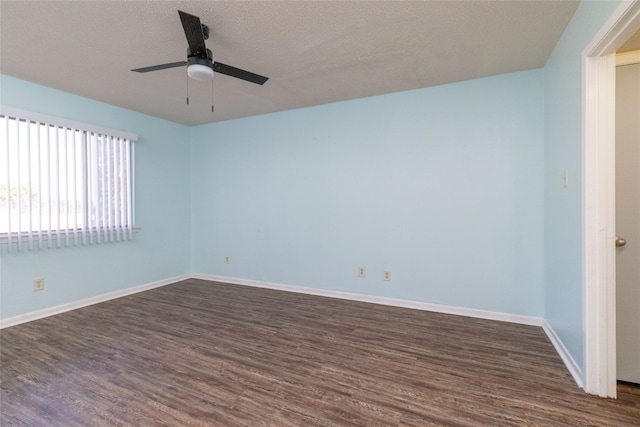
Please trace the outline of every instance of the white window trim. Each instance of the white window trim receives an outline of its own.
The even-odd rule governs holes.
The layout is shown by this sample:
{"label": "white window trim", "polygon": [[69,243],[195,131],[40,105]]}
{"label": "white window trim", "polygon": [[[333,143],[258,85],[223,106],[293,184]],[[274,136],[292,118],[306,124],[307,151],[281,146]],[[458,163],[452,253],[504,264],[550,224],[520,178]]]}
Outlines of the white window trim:
{"label": "white window trim", "polygon": [[116,137],[124,138],[128,139],[132,142],[136,142],[138,138],[137,134],[93,125],[53,116],[6,106],[0,106],[0,113],[7,116],[31,120],[35,122],[54,123],[62,127],[67,127],[73,129],[79,129],[101,134],[107,134]]}

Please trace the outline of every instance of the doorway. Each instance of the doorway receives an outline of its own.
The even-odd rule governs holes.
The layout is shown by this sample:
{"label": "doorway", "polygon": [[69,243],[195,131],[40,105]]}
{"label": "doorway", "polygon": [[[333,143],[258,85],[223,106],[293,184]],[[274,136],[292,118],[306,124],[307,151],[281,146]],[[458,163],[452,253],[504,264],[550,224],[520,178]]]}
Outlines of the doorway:
{"label": "doorway", "polygon": [[[616,161],[615,169],[616,193],[616,361],[617,380],[640,385],[640,50],[633,52],[619,53],[617,57],[616,80]],[[638,37],[640,45],[640,31]]]}
{"label": "doorway", "polygon": [[583,89],[584,123],[583,152],[583,228],[584,344],[584,391],[604,397],[616,397],[617,380],[616,337],[616,306],[615,187],[615,83],[616,51],[640,29],[640,0],[623,2],[584,50],[583,55],[584,84]]}

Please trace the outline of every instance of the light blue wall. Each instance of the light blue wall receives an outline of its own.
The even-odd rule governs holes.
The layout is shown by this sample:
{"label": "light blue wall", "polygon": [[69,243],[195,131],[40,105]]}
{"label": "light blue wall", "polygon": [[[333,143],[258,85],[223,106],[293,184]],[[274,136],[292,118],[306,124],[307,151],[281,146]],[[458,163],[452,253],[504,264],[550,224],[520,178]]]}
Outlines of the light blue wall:
{"label": "light blue wall", "polygon": [[[544,77],[541,69],[435,87],[201,126],[192,129],[192,268],[194,272],[413,300],[533,316],[543,316],[543,213]],[[356,277],[359,265],[367,268],[367,278]],[[383,270],[391,270],[392,281],[383,282]],[[230,256],[230,264],[225,265],[224,256]]]}
{"label": "light blue wall", "polygon": [[[545,317],[579,366],[584,366],[583,294],[582,257],[583,253],[582,228],[582,65],[581,53],[620,3],[616,1],[598,2],[587,1],[581,3],[548,61],[545,68]],[[564,188],[563,179],[564,169],[569,173],[569,186]]]}
{"label": "light blue wall", "polygon": [[[190,203],[189,180],[189,129],[184,126],[129,111],[5,76],[0,76],[1,97],[0,102],[4,105],[99,126],[137,133],[140,139],[136,144],[136,222],[143,230],[129,242],[17,253],[7,253],[5,244],[0,249],[0,315],[2,319],[106,293],[189,273]],[[45,278],[45,291],[33,292],[33,278]]]}

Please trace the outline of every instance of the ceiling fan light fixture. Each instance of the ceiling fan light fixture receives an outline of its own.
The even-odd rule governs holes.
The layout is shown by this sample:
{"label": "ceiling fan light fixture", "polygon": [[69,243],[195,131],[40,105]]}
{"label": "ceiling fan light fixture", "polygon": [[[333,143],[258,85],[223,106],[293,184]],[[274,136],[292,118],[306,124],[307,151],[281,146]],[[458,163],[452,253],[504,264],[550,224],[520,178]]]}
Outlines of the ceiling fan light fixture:
{"label": "ceiling fan light fixture", "polygon": [[187,69],[187,73],[189,77],[194,79],[203,81],[208,80],[213,80],[214,72],[212,68],[203,64],[195,64],[190,64]]}

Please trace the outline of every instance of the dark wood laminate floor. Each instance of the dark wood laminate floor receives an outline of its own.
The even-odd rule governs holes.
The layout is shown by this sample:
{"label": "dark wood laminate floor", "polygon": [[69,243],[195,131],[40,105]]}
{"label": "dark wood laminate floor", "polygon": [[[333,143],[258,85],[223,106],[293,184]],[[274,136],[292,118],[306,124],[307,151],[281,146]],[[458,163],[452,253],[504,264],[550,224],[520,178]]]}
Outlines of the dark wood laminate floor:
{"label": "dark wood laminate floor", "polygon": [[572,379],[541,328],[262,289],[190,280],[6,329],[0,331],[1,425],[60,426],[162,425],[177,426],[415,426],[438,425],[484,426],[515,425],[547,426],[640,426],[640,390],[621,386],[619,400],[604,399],[585,394]]}

